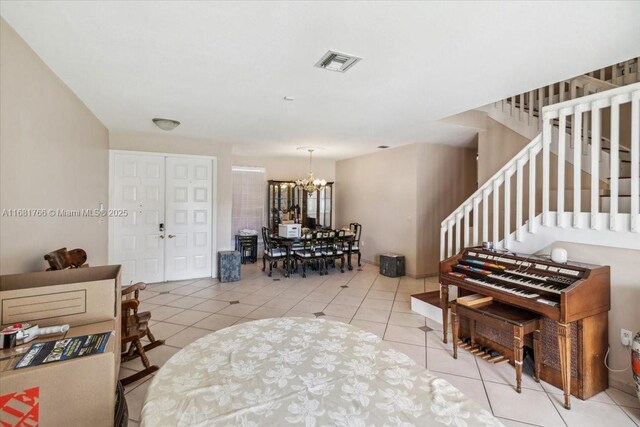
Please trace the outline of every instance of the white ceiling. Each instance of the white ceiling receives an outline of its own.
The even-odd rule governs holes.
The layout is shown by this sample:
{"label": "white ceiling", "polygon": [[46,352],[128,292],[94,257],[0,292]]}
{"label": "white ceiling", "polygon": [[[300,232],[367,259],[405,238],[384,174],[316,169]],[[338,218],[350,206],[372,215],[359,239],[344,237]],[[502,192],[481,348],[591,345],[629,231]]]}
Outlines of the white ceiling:
{"label": "white ceiling", "polygon": [[[183,123],[173,133],[234,144],[234,153],[244,155],[301,155],[294,148],[303,145],[324,146],[318,157],[345,158],[373,151],[378,144],[394,146],[411,143],[468,144],[474,131],[435,120],[576,75],[640,55],[640,2],[631,2],[311,2],[172,2],[168,1],[18,2],[2,1],[0,13],[51,68],[111,131],[160,132],[151,122],[152,117],[175,118]],[[329,48],[364,58],[345,74],[314,68],[315,63]],[[284,102],[283,96],[295,96],[295,102]]]}

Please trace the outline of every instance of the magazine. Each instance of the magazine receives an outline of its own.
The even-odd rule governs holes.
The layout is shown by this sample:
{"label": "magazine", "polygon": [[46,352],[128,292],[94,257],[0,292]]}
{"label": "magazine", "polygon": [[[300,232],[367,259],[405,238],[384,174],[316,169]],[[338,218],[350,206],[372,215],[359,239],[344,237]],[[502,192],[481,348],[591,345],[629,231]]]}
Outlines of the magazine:
{"label": "magazine", "polygon": [[41,342],[33,344],[16,365],[14,369],[29,367],[60,361],[68,360],[88,355],[103,353],[109,339],[110,331],[105,333],[81,336],[52,341]]}

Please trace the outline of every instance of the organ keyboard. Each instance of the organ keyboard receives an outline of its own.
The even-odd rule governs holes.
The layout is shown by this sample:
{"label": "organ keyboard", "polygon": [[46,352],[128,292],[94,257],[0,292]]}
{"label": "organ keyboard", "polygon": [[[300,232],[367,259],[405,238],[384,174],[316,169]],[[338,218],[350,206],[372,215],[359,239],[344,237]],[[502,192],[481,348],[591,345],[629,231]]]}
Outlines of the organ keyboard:
{"label": "organ keyboard", "polygon": [[[541,379],[564,389],[565,407],[570,408],[569,396],[572,392],[581,399],[585,399],[607,388],[607,373],[604,364],[604,356],[608,344],[607,333],[607,313],[610,308],[610,276],[609,267],[576,263],[558,264],[539,256],[497,252],[478,248],[469,248],[458,254],[440,263],[441,303],[443,318],[444,341],[447,341],[449,286],[457,286],[459,296],[475,293],[490,296],[500,302],[541,314],[548,319],[543,335],[556,335],[558,348],[543,348],[543,362],[541,372]],[[573,358],[576,366],[570,365]],[[576,342],[572,342],[572,335]]]}

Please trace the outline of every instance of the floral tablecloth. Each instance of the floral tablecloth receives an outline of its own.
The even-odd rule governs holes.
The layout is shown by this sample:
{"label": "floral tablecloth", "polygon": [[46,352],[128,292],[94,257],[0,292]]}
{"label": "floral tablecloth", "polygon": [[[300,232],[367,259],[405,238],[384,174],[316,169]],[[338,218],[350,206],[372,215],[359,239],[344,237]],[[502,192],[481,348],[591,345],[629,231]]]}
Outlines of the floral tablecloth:
{"label": "floral tablecloth", "polygon": [[385,343],[378,336],[347,324],[319,319],[293,318],[276,318],[254,321],[227,328],[199,339],[176,354],[162,367],[150,385],[142,411],[141,427],[176,426],[284,426],[288,425],[321,426],[422,426],[439,424],[453,426],[501,426],[500,422],[478,404],[468,398],[446,381],[437,377]]}

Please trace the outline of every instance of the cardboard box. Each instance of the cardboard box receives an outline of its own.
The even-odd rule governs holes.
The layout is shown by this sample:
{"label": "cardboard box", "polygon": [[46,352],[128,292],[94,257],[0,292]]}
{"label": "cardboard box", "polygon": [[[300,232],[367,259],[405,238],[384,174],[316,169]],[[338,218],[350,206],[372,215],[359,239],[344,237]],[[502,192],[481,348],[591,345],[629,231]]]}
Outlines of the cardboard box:
{"label": "cardboard box", "polygon": [[[103,353],[79,357],[74,359],[18,369],[13,369],[22,356],[14,357],[18,352],[24,353],[33,343],[61,339],[62,335],[43,337],[22,346],[0,352],[0,423],[5,422],[12,425],[23,416],[26,426],[36,418],[39,426],[112,426],[114,421],[115,397],[120,361],[120,266],[105,266],[59,271],[0,276],[0,319],[15,320],[46,326],[68,323],[72,326],[64,338],[108,332],[110,336]],[[18,309],[21,305],[26,308],[23,313]]]}

